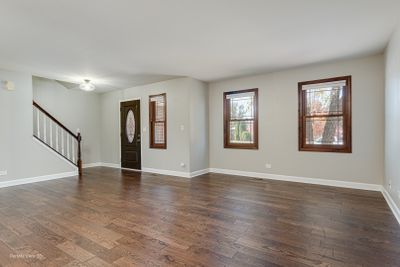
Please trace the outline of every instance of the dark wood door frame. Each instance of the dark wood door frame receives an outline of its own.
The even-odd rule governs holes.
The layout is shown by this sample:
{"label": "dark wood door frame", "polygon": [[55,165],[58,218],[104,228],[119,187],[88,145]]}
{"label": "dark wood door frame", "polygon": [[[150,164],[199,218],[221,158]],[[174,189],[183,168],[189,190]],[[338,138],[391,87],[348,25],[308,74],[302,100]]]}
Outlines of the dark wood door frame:
{"label": "dark wood door frame", "polygon": [[[121,169],[141,172],[143,155],[143,150],[142,139],[143,141],[142,134],[142,114],[141,110],[142,108],[141,104],[141,99],[140,97],[138,98],[127,99],[121,100],[119,102],[118,108],[119,116],[119,155],[120,159],[119,162],[119,166]],[[139,120],[140,126],[140,130],[139,130],[141,142],[140,143],[140,155],[141,161],[140,165],[141,168],[139,169],[123,168],[122,165],[122,142],[121,123],[121,104],[126,102],[130,102],[133,101],[139,101],[140,113]]]}

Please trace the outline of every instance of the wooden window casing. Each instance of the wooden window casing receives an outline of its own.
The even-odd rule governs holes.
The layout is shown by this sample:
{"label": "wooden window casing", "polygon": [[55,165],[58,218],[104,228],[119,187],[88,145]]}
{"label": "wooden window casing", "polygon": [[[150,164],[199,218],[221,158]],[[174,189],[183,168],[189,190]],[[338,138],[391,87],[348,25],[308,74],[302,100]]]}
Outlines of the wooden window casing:
{"label": "wooden window casing", "polygon": [[[224,112],[224,148],[250,149],[258,149],[258,89],[257,88],[253,89],[241,90],[238,91],[224,92],[223,96]],[[252,109],[252,116],[245,118],[232,118],[231,113],[231,100],[237,95],[239,96],[247,93],[248,94],[253,94]],[[248,122],[252,127],[252,131],[250,134],[251,141],[244,142],[240,141],[234,142],[231,141],[231,122],[241,122],[245,123]]]}
{"label": "wooden window casing", "polygon": [[[161,149],[167,149],[167,101],[166,94],[164,93],[162,94],[149,96],[149,110],[150,142],[150,148]],[[157,136],[161,136],[159,135],[163,136],[163,141],[157,140]],[[157,134],[157,127],[162,128],[162,132]],[[162,108],[161,113],[157,110],[158,108]]]}
{"label": "wooden window casing", "polygon": [[[299,116],[298,120],[299,126],[299,151],[329,152],[350,153],[352,152],[352,134],[351,91],[352,83],[351,76],[344,76],[342,77],[338,77],[311,81],[301,82],[298,83],[298,90],[299,108],[298,112]],[[325,88],[331,88],[331,90],[324,90],[327,91],[339,90],[336,88],[341,88],[341,103],[338,99],[337,109],[333,112],[331,112],[331,107],[326,114],[314,114],[309,110],[307,111],[308,104],[307,101],[307,93],[310,94],[310,89],[304,89],[307,88],[313,88],[321,91]],[[332,144],[323,144],[323,139],[321,140],[321,144],[314,144],[314,128],[310,122],[313,120],[325,120],[325,126],[329,119],[342,121],[342,131],[339,131],[338,126],[335,126],[335,131],[337,131],[339,137],[343,140],[342,143],[336,144],[330,143]],[[311,135],[312,137],[312,143],[306,138]],[[336,84],[334,83],[341,84],[334,88],[334,87],[329,84]],[[307,119],[309,122],[309,127],[307,132]],[[332,99],[330,99],[330,105],[332,105]],[[325,127],[324,129],[323,136],[325,136]],[[325,83],[327,87],[323,87]]]}

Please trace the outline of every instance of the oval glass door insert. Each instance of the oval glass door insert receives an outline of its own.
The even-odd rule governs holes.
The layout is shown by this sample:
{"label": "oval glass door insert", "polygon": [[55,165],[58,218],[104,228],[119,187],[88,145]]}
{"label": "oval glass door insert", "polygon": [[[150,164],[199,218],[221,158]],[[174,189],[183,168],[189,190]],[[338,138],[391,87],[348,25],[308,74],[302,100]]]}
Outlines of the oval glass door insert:
{"label": "oval glass door insert", "polygon": [[131,143],[134,141],[135,131],[135,119],[134,114],[132,110],[129,110],[126,119],[126,135],[129,143]]}

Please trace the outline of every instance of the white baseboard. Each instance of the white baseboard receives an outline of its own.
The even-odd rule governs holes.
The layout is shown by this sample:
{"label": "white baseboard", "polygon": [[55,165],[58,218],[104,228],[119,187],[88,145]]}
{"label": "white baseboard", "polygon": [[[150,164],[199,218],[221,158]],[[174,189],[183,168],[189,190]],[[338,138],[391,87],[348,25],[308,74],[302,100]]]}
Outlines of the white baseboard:
{"label": "white baseboard", "polygon": [[120,164],[110,163],[105,163],[101,162],[100,165],[100,166],[105,167],[116,168],[120,169],[121,168]]}
{"label": "white baseboard", "polygon": [[205,169],[196,171],[190,173],[190,177],[192,178],[198,176],[209,173],[210,171],[210,169]]}
{"label": "white baseboard", "polygon": [[391,210],[400,225],[400,210],[399,208],[394,201],[391,196],[386,190],[383,186],[382,189],[382,193]]}
{"label": "white baseboard", "polygon": [[175,176],[187,178],[191,178],[191,174],[188,172],[183,172],[168,170],[159,169],[149,168],[142,168],[142,171],[145,172],[160,174],[165,175]]}
{"label": "white baseboard", "polygon": [[102,162],[98,163],[95,164],[99,164],[97,166],[105,167],[114,168],[125,170],[140,172],[142,170],[134,169],[124,168],[119,164],[111,163],[107,163]]}
{"label": "white baseboard", "polygon": [[138,169],[125,168],[121,167],[120,168],[121,170],[125,170],[135,172],[142,172],[142,170]]}
{"label": "white baseboard", "polygon": [[0,182],[0,188],[2,188],[20,185],[33,183],[58,179],[70,177],[74,176],[78,176],[78,172],[77,171],[73,171],[71,172],[67,172],[56,174],[42,176],[27,178],[25,178],[13,180],[8,181]]}
{"label": "white baseboard", "polygon": [[209,169],[205,169],[196,171],[190,173],[188,172],[184,172],[168,170],[151,168],[143,167],[142,170],[129,169],[123,168],[118,164],[110,163],[97,163],[93,164],[88,164],[89,166],[84,165],[84,168],[89,167],[103,166],[104,167],[116,168],[134,171],[141,171],[151,173],[166,175],[181,177],[187,178],[191,178],[208,173],[209,173]]}
{"label": "white baseboard", "polygon": [[252,172],[251,172],[214,168],[210,168],[210,172],[224,174],[242,176],[258,178],[263,179],[267,179],[283,181],[296,182],[309,184],[313,184],[338,187],[376,191],[381,191],[382,186],[377,184],[372,184],[351,182],[313,178],[290,176],[273,174]]}
{"label": "white baseboard", "polygon": [[[264,173],[250,172],[234,170],[214,168],[200,170],[189,173],[190,172],[184,172],[151,168],[144,167],[142,170],[144,172],[154,173],[158,174],[176,176],[180,177],[191,178],[211,172],[216,173],[232,175],[266,179],[285,181],[330,186],[347,188],[368,190],[375,191],[381,191],[382,186],[377,184],[373,184],[350,182],[343,181],[301,177],[281,175]],[[115,168],[121,168],[118,164],[102,163],[101,162],[101,166]]]}
{"label": "white baseboard", "polygon": [[[143,168],[142,171],[152,173],[189,178],[190,178],[205,174],[210,172],[230,175],[241,176],[265,179],[313,184],[349,188],[376,191],[380,191],[383,195],[398,222],[400,223],[400,210],[389,194],[383,186],[375,184],[358,183],[333,180],[329,180],[314,178],[298,177],[264,173],[251,172],[214,168],[200,170],[189,173],[190,172],[183,172],[150,168]],[[8,181],[0,182],[0,188],[39,182],[70,177],[79,175],[77,171],[72,172],[68,172],[56,174],[20,179]],[[120,164],[106,163],[93,163],[89,164],[85,164],[83,168],[96,167],[101,166],[121,169]]]}
{"label": "white baseboard", "polygon": [[95,163],[91,163],[85,164],[84,163],[82,167],[85,168],[98,167],[102,166],[102,163],[101,162],[97,162]]}

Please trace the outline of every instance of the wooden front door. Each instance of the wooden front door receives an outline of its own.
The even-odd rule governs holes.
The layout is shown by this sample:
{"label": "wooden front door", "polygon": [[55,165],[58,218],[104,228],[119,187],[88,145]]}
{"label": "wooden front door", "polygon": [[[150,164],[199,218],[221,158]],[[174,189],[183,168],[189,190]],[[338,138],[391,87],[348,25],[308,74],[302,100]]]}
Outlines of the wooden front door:
{"label": "wooden front door", "polygon": [[140,100],[132,100],[134,101],[122,102],[120,105],[121,131],[121,167],[123,168],[136,169],[141,170],[141,154],[140,115]]}

